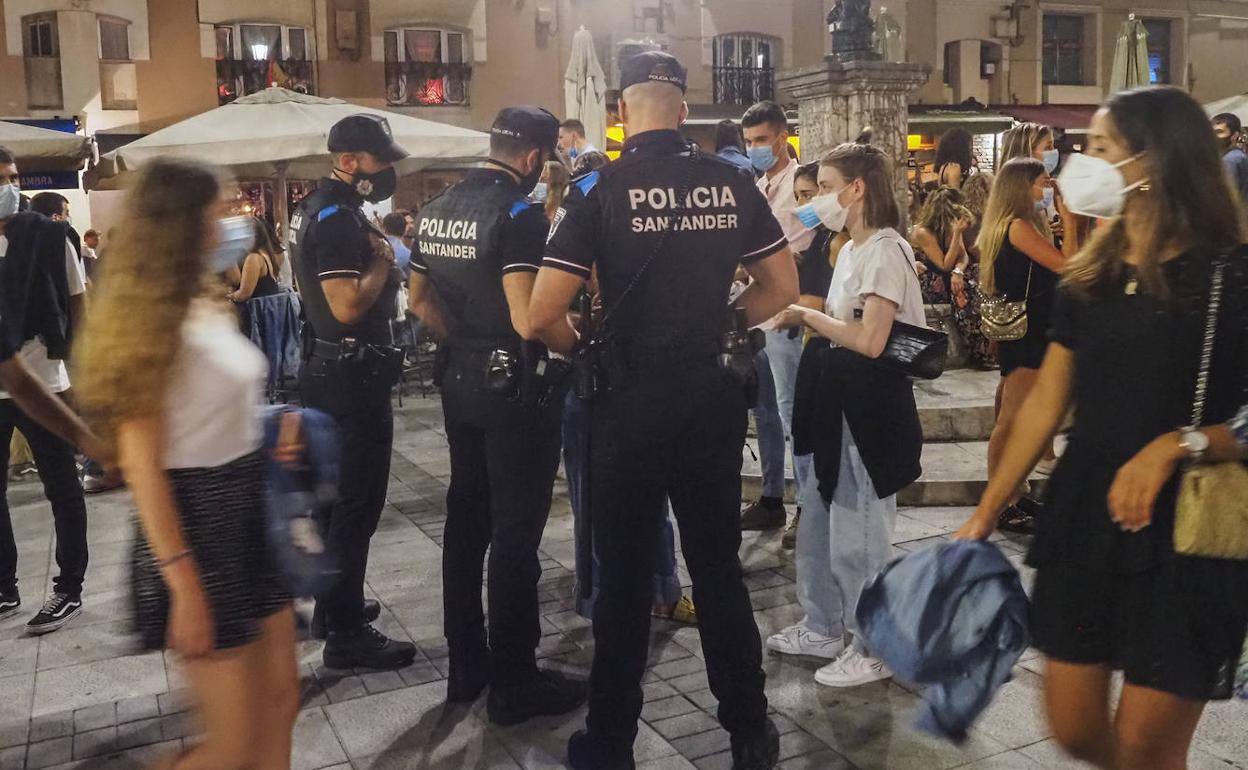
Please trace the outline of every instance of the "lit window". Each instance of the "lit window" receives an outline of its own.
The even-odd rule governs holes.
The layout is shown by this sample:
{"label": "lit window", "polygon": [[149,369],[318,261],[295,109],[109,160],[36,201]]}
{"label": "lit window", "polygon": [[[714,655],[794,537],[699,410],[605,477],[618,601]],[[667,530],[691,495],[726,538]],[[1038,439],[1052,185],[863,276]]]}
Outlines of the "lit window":
{"label": "lit window", "polygon": [[386,31],[384,40],[387,102],[393,106],[414,106],[462,105],[468,103],[468,81],[471,75],[466,35],[459,31],[425,28],[405,28]]}

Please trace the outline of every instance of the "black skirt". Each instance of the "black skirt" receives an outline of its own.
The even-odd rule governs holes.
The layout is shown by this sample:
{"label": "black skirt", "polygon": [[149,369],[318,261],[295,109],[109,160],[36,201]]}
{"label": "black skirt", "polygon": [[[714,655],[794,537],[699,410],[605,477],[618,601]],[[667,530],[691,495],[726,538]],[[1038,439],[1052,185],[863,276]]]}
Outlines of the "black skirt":
{"label": "black skirt", "polygon": [[[192,551],[213,616],[217,650],[243,646],[260,637],[260,622],[284,608],[292,599],[269,549],[265,533],[265,457],[260,450],[218,467],[171,470],[167,472],[177,502],[182,530]],[[169,609],[169,592],[137,520],[132,560],[132,593],[135,629],[145,649],[161,649],[165,647]]]}

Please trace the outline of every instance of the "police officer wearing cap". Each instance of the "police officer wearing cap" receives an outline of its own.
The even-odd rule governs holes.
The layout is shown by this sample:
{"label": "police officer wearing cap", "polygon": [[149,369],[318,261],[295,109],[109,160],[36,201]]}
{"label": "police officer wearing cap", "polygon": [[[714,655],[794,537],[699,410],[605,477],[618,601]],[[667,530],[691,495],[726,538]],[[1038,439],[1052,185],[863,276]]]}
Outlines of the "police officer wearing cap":
{"label": "police officer wearing cap", "polygon": [[327,144],[334,162],[333,171],[299,206],[291,221],[290,250],[308,324],[304,332],[305,359],[299,379],[304,404],[334,416],[339,429],[341,445],[339,500],[320,520],[322,532],[339,570],[331,587],[317,598],[312,635],[328,634],[323,656],[326,667],[390,669],[411,665],[416,653],[414,644],[389,639],[370,624],[379,614],[377,602],[364,602],[363,588],[370,541],[378,524],[387,493],[393,434],[390,394],[401,373],[402,352],[394,347],[390,324],[401,279],[388,240],[363,216],[363,201],[378,203],[393,196],[397,182],[394,164],[409,154],[395,142],[385,118],[360,113],[345,118],[332,126]]}
{"label": "police officer wearing cap", "polygon": [[[561,412],[566,393],[566,364],[549,358],[546,349],[534,339],[528,316],[530,297],[549,227],[542,205],[527,201],[549,159],[556,158],[558,119],[538,107],[518,107],[501,110],[491,130],[490,159],[461,182],[421,208],[416,224],[409,283],[410,309],[439,336],[446,361],[439,373],[451,465],[443,548],[444,627],[450,658],[447,698],[452,702],[472,702],[489,683],[488,715],[495,724],[514,724],[539,715],[562,714],[584,702],[584,684],[538,668],[534,654],[540,638],[537,583],[542,573],[537,552],[549,513],[561,442]],[[488,642],[481,596],[483,561],[488,550]]]}
{"label": "police officer wearing cap", "polygon": [[[633,767],[632,747],[642,704],[640,682],[647,658],[653,560],[665,495],[670,498],[680,529],[683,551],[692,580],[710,686],[719,703],[718,719],[730,733],[734,769],[774,767],[778,754],[778,734],[767,716],[760,640],[738,558],[741,462],[748,411],[747,372],[753,371],[747,328],[765,321],[797,299],[797,275],[785,236],[751,177],[728,162],[686,144],[677,129],[687,116],[684,67],[670,55],[651,51],[622,63],[620,111],[627,137],[620,160],[576,181],[555,222],[531,299],[530,320],[540,338],[555,352],[575,352],[577,393],[591,399],[591,513],[602,581],[594,615],[595,648],[586,728],[569,741],[569,765],[578,770]],[[565,310],[592,270],[596,270],[605,318],[589,340],[578,341]],[[734,273],[740,263],[754,279],[730,310],[727,304]]]}

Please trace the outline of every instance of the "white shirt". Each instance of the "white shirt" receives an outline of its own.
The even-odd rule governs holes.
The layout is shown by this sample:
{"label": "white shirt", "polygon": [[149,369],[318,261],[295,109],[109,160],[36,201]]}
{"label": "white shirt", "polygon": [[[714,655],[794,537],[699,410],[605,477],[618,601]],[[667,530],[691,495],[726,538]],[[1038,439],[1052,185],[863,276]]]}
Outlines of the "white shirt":
{"label": "white shirt", "polygon": [[218,467],[258,450],[262,441],[259,413],[268,366],[263,354],[239,331],[235,317],[208,305],[196,304],[182,327],[182,346],[170,372],[165,405],[165,431],[164,466],[168,469]]}
{"label": "white shirt", "polygon": [[[30,370],[54,393],[62,393],[70,388],[70,382],[67,370],[63,361],[48,359],[46,345],[37,337],[25,343],[19,353]],[[66,240],[66,270],[69,296],[78,296],[85,292],[86,280],[82,265],[71,242]],[[9,242],[6,236],[0,235],[0,259],[7,255]],[[6,391],[0,390],[0,399],[9,399],[11,395]]]}
{"label": "white shirt", "polygon": [[919,281],[913,265],[915,258],[913,250],[909,243],[890,227],[876,232],[860,245],[850,241],[840,251],[832,279],[826,305],[827,314],[842,321],[851,322],[855,320],[855,312],[863,309],[867,297],[875,295],[890,301],[898,306],[895,319],[922,328],[927,328],[925,312]]}
{"label": "white shirt", "polygon": [[773,214],[779,222],[791,249],[798,256],[809,247],[814,239],[815,231],[807,228],[796,215],[797,204],[794,194],[794,178],[799,166],[797,161],[790,158],[784,169],[771,179],[765,174],[757,180],[757,186],[766,198]]}

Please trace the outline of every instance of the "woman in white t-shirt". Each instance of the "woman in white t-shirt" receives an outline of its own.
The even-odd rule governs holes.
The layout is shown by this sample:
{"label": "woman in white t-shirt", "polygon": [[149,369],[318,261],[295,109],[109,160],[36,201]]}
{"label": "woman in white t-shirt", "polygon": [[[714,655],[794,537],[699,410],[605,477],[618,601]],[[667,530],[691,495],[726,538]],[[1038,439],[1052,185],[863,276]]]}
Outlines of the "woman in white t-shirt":
{"label": "woman in white t-shirt", "polygon": [[824,401],[819,410],[801,410],[804,417],[831,413],[831,420],[812,429],[833,435],[832,441],[814,442],[815,479],[800,491],[803,511],[796,546],[798,597],[807,617],[768,639],[768,648],[778,653],[821,657],[833,661],[816,672],[816,681],[827,686],[852,687],[892,676],[882,661],[872,658],[856,630],[855,611],[864,583],[887,563],[896,516],[896,490],[917,477],[922,438],[909,380],[874,363],[883,351],[896,321],[926,328],[923,300],[910,244],[897,230],[901,214],[893,191],[891,162],[879,149],[859,143],[839,146],[821,161],[818,179],[821,193],[800,216],[816,216],[830,229],[847,231],[852,239],[839,253],[824,312],[795,305],[790,310],[832,345],[818,359],[808,350],[801,367],[824,368],[814,399]]}
{"label": "woman in white t-shirt", "polygon": [[82,408],[106,442],[113,444],[138,508],[138,524],[131,562],[135,628],[145,649],[171,648],[182,660],[207,736],[161,767],[269,770],[290,767],[292,729],[299,705],[292,599],[267,547],[265,535],[265,465],[259,416],[266,366],[264,356],[243,337],[212,276],[241,257],[254,238],[248,222],[228,217],[221,178],[211,167],[190,161],[159,159],[145,166],[127,197],[125,215],[105,261],[75,357]]}

